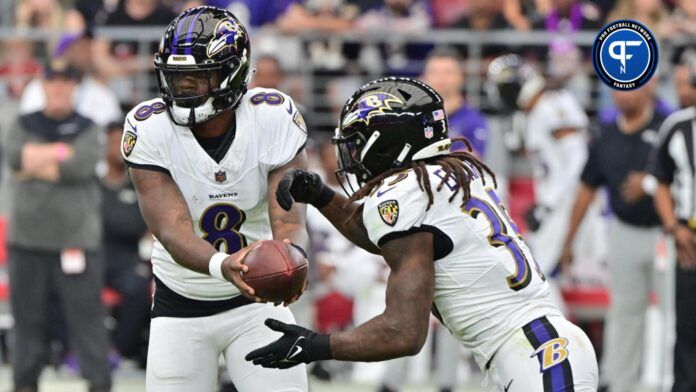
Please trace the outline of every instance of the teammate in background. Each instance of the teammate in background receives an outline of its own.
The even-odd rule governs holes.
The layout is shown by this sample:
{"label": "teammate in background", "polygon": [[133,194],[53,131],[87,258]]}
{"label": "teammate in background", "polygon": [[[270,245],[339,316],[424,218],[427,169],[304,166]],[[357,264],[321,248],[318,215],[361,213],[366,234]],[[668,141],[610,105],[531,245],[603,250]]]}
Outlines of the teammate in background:
{"label": "teammate in background", "polygon": [[240,272],[247,268],[240,263],[254,241],[266,239],[289,239],[298,249],[307,248],[304,206],[284,211],[271,196],[288,168],[306,168],[304,123],[291,98],[273,89],[246,89],[251,77],[249,35],[233,13],[211,7],[199,7],[184,11],[167,27],[154,59],[162,98],[141,103],[127,115],[122,140],[122,153],[136,189],[142,214],[155,239],[152,260],[156,286],[154,297],[146,376],[147,391],[212,391],[216,386],[219,354],[224,355],[231,380],[239,391],[307,391],[307,380],[304,366],[288,372],[271,371],[252,366],[241,357],[260,342],[269,342],[278,335],[259,325],[269,316],[293,323],[294,319],[288,308],[260,303],[253,290],[242,281]]}
{"label": "teammate in background", "polygon": [[550,299],[548,286],[494,190],[495,180],[493,173],[468,151],[452,152],[442,98],[424,83],[409,78],[384,78],[369,83],[358,90],[344,106],[334,141],[337,148],[340,174],[345,188],[355,192],[347,199],[336,194],[323,184],[317,174],[301,170],[289,170],[281,180],[276,197],[283,208],[290,209],[294,201],[312,204],[351,241],[369,251],[382,254],[391,269],[386,289],[386,309],[382,314],[352,330],[324,335],[274,319],[265,320],[268,327],[284,334],[277,341],[248,353],[246,359],[264,367],[285,368],[318,360],[380,361],[419,353],[426,337],[431,309],[448,329],[473,353],[480,368],[489,374],[499,389],[507,392],[554,390],[596,391],[597,365],[591,343],[581,330],[565,319]]}
{"label": "teammate in background", "polygon": [[453,49],[436,49],[428,56],[421,79],[432,87],[442,96],[445,103],[445,109],[448,114],[450,137],[462,136],[469,140],[477,157],[481,158],[485,156],[489,130],[484,116],[480,111],[466,103],[466,98],[463,93],[464,83],[464,76],[463,61]]}
{"label": "teammate in background", "polygon": [[[564,304],[554,278],[558,271],[558,264],[573,204],[573,199],[579,184],[580,174],[587,158],[587,130],[589,123],[587,116],[575,97],[566,91],[549,89],[544,78],[531,65],[524,63],[518,55],[507,55],[496,58],[489,66],[488,79],[495,88],[488,90],[494,95],[491,99],[511,109],[526,113],[524,141],[526,150],[530,152],[533,167],[535,203],[525,214],[526,226],[531,232],[527,237],[530,248],[542,270],[549,277],[552,299],[564,310]],[[583,264],[598,257],[597,228],[600,210],[592,206],[576,236],[575,246],[576,254],[584,256]]]}

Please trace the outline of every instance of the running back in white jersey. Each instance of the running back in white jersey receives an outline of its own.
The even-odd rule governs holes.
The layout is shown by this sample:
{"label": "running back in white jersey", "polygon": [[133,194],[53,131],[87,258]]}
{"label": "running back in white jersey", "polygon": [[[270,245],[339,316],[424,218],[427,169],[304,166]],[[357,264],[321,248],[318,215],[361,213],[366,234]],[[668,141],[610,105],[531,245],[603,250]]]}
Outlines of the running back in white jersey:
{"label": "running back in white jersey", "polygon": [[[291,161],[304,147],[306,140],[306,128],[303,119],[290,97],[273,89],[256,88],[248,91],[241,99],[238,107],[235,111],[236,135],[225,157],[218,163],[209,156],[199,144],[189,128],[176,125],[172,122],[161,99],[146,101],[137,106],[127,115],[122,142],[122,155],[129,166],[163,171],[169,173],[180,189],[188,205],[196,234],[223,252],[232,253],[252,242],[273,238],[268,214],[267,179],[269,172]],[[187,269],[176,262],[156,238],[152,256],[153,272],[167,287],[186,297],[199,300],[217,300],[230,298],[240,293],[233,284]]]}
{"label": "running back in white jersey", "polygon": [[461,190],[450,203],[455,184],[452,178],[437,192],[437,188],[445,174],[440,166],[428,165],[428,171],[435,201],[427,212],[428,198],[419,185],[414,172],[409,170],[388,178],[366,199],[363,212],[364,225],[372,242],[379,246],[391,239],[416,231],[428,231],[434,233],[435,255],[435,284],[434,303],[444,325],[468,348],[472,350],[479,365],[483,368],[503,342],[525,324],[544,315],[560,315],[559,311],[550,301],[548,287],[528,249],[495,192],[491,178],[473,180],[471,184],[471,199],[462,207]]}

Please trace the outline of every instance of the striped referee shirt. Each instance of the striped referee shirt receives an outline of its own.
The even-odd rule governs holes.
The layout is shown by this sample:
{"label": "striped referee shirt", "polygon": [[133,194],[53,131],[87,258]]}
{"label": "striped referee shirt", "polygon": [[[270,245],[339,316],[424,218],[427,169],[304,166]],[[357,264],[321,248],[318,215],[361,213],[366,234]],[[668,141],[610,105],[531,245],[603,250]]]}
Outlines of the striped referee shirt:
{"label": "striped referee shirt", "polygon": [[683,221],[690,221],[696,219],[696,144],[696,105],[674,113],[665,120],[660,129],[658,143],[653,163],[653,173],[660,182],[672,185],[672,194],[674,198],[677,218]]}

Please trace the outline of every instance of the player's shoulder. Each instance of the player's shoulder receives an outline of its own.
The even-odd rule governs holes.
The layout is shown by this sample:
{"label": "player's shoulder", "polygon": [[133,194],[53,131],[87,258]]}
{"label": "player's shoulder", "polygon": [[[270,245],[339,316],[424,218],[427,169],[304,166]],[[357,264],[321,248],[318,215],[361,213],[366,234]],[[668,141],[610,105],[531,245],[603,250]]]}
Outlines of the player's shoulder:
{"label": "player's shoulder", "polygon": [[242,110],[247,114],[242,117],[253,121],[255,126],[258,130],[257,135],[260,136],[264,135],[272,139],[267,142],[284,140],[288,135],[284,134],[289,129],[296,128],[297,133],[297,137],[306,138],[307,132],[307,127],[303,117],[293,100],[290,96],[278,90],[271,88],[260,88],[256,87],[248,90],[241,100],[238,110]]}
{"label": "player's shoulder", "polygon": [[272,115],[275,113],[280,114],[282,110],[288,111],[290,109],[295,110],[294,103],[290,96],[274,88],[267,88],[257,87],[246,90],[248,91],[241,97],[240,107],[244,107],[254,111],[265,113]]}
{"label": "player's shoulder", "polygon": [[138,130],[143,129],[152,128],[153,130],[162,129],[162,123],[171,123],[171,120],[167,114],[167,106],[161,98],[156,98],[146,101],[144,101],[136,105],[130,110],[126,116],[126,125],[130,125]]}
{"label": "player's shoulder", "polygon": [[693,121],[696,117],[696,106],[692,106],[674,112],[668,116],[663,122],[660,128],[660,134],[664,137],[668,133],[672,133],[672,131],[684,125]]}
{"label": "player's shoulder", "polygon": [[388,200],[398,201],[402,204],[420,200],[425,200],[426,196],[421,189],[417,175],[413,169],[406,169],[390,176],[382,180],[379,184],[374,187],[365,199],[365,205],[366,207],[382,203]]}

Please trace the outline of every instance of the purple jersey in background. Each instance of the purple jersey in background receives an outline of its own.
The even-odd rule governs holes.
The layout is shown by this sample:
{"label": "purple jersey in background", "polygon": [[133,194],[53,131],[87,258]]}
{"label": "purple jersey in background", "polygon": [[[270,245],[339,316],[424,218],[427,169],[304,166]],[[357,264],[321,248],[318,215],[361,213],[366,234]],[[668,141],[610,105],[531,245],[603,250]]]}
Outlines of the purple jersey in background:
{"label": "purple jersey in background", "polygon": [[478,157],[483,158],[485,157],[486,144],[489,132],[486,120],[482,113],[476,109],[468,105],[464,104],[458,109],[452,113],[448,113],[449,131],[449,137],[466,137],[471,143],[474,151]]}

